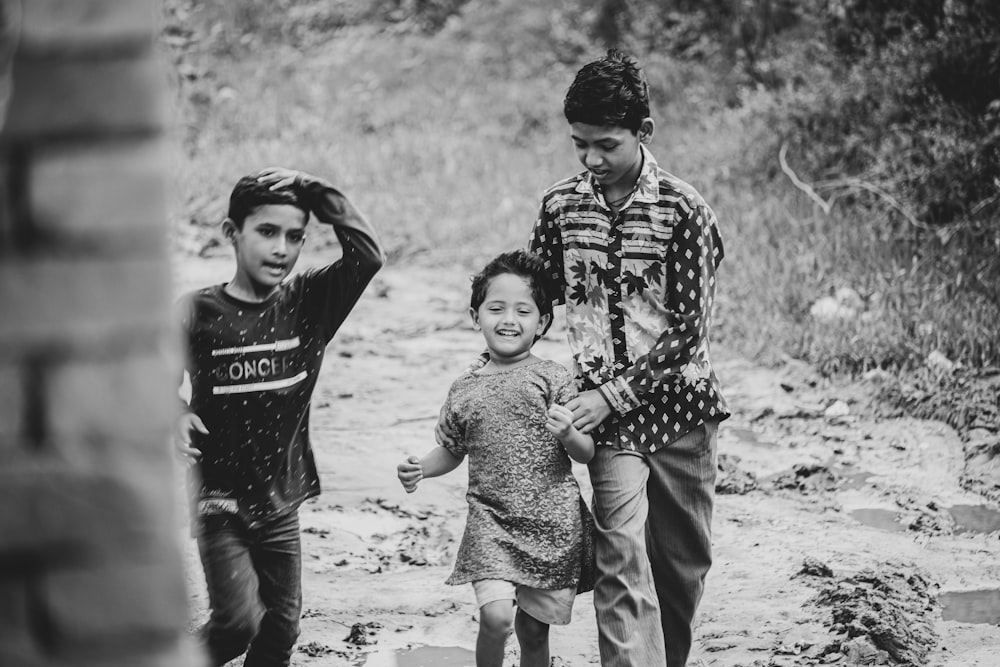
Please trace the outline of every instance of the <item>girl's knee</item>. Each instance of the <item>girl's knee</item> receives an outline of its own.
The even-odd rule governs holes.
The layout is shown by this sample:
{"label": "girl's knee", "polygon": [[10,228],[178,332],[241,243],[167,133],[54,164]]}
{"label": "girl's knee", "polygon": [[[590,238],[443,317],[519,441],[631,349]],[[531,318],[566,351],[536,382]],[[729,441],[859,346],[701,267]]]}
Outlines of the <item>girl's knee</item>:
{"label": "girl's knee", "polygon": [[514,624],[513,602],[509,600],[498,600],[484,605],[480,608],[480,629],[492,636],[509,636],[513,630]]}

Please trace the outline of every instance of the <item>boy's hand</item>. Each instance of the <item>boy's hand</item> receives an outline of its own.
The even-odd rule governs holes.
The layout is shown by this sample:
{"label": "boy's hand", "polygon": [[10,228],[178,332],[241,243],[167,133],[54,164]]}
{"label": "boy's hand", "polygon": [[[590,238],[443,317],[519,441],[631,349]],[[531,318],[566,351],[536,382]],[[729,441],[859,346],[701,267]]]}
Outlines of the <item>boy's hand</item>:
{"label": "boy's hand", "polygon": [[196,431],[207,436],[209,432],[199,417],[193,413],[185,413],[179,418],[174,440],[175,448],[176,452],[181,459],[190,465],[197,463],[201,456],[202,452],[198,449],[191,446],[191,432]]}
{"label": "boy's hand", "polygon": [[547,416],[546,428],[554,435],[561,440],[567,436],[573,427],[573,413],[566,407],[558,404],[554,404],[548,409]]}
{"label": "boy's hand", "polygon": [[567,402],[566,407],[572,411],[573,417],[573,425],[583,433],[589,433],[608,417],[611,413],[611,408],[598,390],[589,390],[580,393],[578,396]]}
{"label": "boy's hand", "polygon": [[435,426],[435,439],[437,444],[446,448],[453,448],[456,444],[455,439],[455,435],[449,428],[447,424],[445,406],[442,406],[439,412],[438,420]]}
{"label": "boy's hand", "polygon": [[403,487],[407,493],[413,493],[416,489],[419,482],[423,477],[423,472],[419,456],[411,456],[397,466],[397,475]]}
{"label": "boy's hand", "polygon": [[261,171],[257,176],[257,180],[263,183],[270,185],[269,189],[273,191],[280,190],[286,188],[297,188],[302,185],[303,176],[302,172],[281,167],[268,167]]}

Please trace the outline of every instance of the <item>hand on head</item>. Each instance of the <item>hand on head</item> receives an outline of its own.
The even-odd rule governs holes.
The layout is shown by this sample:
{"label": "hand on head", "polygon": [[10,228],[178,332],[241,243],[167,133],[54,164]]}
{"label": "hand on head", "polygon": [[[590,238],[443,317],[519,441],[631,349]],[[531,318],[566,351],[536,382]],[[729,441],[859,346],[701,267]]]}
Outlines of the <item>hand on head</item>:
{"label": "hand on head", "polygon": [[273,191],[293,187],[297,187],[301,184],[302,176],[301,172],[294,170],[281,167],[267,167],[257,174],[257,180],[263,183],[270,185],[269,189]]}

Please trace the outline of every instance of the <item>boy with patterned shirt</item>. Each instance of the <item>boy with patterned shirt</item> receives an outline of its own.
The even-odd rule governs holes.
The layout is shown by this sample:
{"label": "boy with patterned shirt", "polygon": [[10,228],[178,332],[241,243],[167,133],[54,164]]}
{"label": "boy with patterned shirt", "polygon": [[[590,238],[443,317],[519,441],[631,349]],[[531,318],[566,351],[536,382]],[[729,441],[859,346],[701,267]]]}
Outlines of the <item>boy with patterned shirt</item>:
{"label": "boy with patterned shirt", "polygon": [[545,193],[529,246],[545,259],[557,303],[565,303],[569,341],[582,383],[580,397],[568,403],[576,427],[594,437],[598,451],[588,467],[593,485],[598,576],[594,597],[603,667],[684,667],[690,650],[692,622],[711,562],[711,520],[714,498],[717,426],[729,414],[709,357],[709,330],[717,267],[724,253],[715,215],[694,188],[659,168],[646,146],[653,134],[646,81],[633,59],[612,48],[605,57],[582,67],[568,91],[563,105],[579,159],[588,170],[551,186]]}
{"label": "boy with patterned shirt", "polygon": [[[186,296],[187,369],[191,380],[190,411],[181,416],[176,448],[195,465],[194,528],[207,581],[211,615],[201,633],[212,665],[222,665],[247,651],[245,666],[287,667],[298,634],[301,609],[301,548],[297,508],[305,500],[321,492],[309,439],[310,402],[326,347],[385,258],[374,230],[344,196],[323,180],[292,170],[274,168],[241,179],[233,190],[223,230],[235,250],[236,270],[231,282],[202,289]],[[298,258],[311,212],[320,223],[332,225],[343,249],[342,257],[332,264],[288,277]]]}

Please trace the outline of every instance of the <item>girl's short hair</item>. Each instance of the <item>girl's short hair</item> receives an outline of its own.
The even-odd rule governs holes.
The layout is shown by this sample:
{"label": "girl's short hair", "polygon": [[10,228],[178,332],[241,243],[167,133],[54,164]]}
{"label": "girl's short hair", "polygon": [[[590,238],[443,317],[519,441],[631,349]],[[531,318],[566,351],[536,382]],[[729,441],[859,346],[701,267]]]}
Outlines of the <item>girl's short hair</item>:
{"label": "girl's short hair", "polygon": [[643,120],[650,116],[648,85],[640,67],[635,59],[618,49],[612,47],[604,57],[586,64],[578,71],[564,99],[564,115],[569,123],[581,123],[598,126],[615,126],[627,128],[634,133],[638,132]]}
{"label": "girl's short hair", "polygon": [[547,275],[543,260],[538,256],[523,249],[519,249],[499,254],[494,258],[477,274],[472,277],[472,292],[470,304],[474,310],[478,310],[485,300],[490,281],[497,276],[505,274],[513,274],[525,279],[530,285],[532,297],[541,314],[550,316],[550,324],[553,311],[552,302],[547,285]]}
{"label": "girl's short hair", "polygon": [[260,207],[267,205],[290,205],[302,210],[308,221],[309,210],[300,197],[298,191],[293,185],[275,190],[270,190],[270,184],[261,182],[258,178],[259,174],[245,176],[239,179],[232,191],[229,202],[227,216],[235,225],[238,229],[242,229],[245,219]]}

